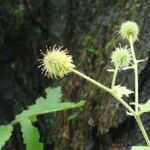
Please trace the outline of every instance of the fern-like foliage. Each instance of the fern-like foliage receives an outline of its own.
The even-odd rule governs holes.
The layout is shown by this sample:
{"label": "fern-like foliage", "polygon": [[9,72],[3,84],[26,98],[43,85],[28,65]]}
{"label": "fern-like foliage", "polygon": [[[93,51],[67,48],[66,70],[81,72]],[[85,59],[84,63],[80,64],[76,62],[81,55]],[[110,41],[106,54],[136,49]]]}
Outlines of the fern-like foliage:
{"label": "fern-like foliage", "polygon": [[46,99],[42,97],[41,97],[37,99],[35,104],[28,107],[28,109],[23,111],[22,113],[16,116],[16,119],[19,123],[21,119],[22,121],[22,118],[29,118],[32,122],[32,119],[36,117],[37,115],[44,114],[52,112],[56,112],[57,111],[69,109],[83,106],[85,102],[86,101],[81,101],[75,104],[76,103],[68,102],[60,102],[60,99],[62,95],[61,94],[61,89],[59,88],[55,88],[53,89],[50,88],[46,89],[46,95],[47,95]]}
{"label": "fern-like foliage", "polygon": [[26,144],[26,150],[35,150],[33,149],[38,150],[43,150],[43,144],[39,142],[39,140],[40,136],[37,128],[33,126],[31,121],[29,119],[25,119],[20,122],[21,126],[21,130],[24,144]]}
{"label": "fern-like foliage", "polygon": [[43,144],[39,141],[40,137],[39,133],[37,128],[32,125],[32,122],[34,122],[38,120],[36,119],[37,115],[39,115],[53,112],[80,107],[84,105],[85,101],[81,100],[81,101],[77,103],[67,102],[61,102],[61,88],[60,87],[56,88],[47,88],[46,91],[46,98],[41,97],[36,100],[35,104],[32,105],[28,107],[29,108],[25,110],[21,113],[16,116],[15,120],[10,123],[10,125],[4,126],[0,126],[0,150],[4,146],[6,141],[9,140],[10,137],[13,129],[13,126],[11,125],[16,125],[14,124],[18,123],[21,125],[21,129],[24,143],[26,145],[26,149],[29,150],[43,150]]}
{"label": "fern-like foliage", "polygon": [[5,145],[6,141],[8,141],[11,136],[13,130],[13,126],[11,125],[1,125],[0,128],[0,149]]}

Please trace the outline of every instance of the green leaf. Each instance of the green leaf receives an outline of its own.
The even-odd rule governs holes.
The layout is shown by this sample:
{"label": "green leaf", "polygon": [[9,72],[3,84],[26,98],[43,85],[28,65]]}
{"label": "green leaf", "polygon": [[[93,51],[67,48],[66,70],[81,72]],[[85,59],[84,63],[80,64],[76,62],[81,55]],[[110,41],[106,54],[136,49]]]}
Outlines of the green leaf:
{"label": "green leaf", "polygon": [[150,101],[146,102],[148,103],[142,104],[139,105],[140,113],[149,112],[150,112]]}
{"label": "green leaf", "polygon": [[131,150],[150,150],[150,147],[144,146],[133,146]]}
{"label": "green leaf", "polygon": [[23,138],[24,145],[25,143],[26,145],[26,150],[43,150],[43,144],[39,142],[40,136],[37,128],[33,126],[30,120],[25,118],[23,120],[22,119],[20,123],[21,127],[21,130]]}
{"label": "green leaf", "polygon": [[8,141],[11,135],[13,130],[13,126],[9,125],[1,125],[0,128],[0,150],[1,150],[4,145],[5,145],[6,141]]}
{"label": "green leaf", "polygon": [[41,97],[36,100],[36,102],[37,104],[43,102],[43,100],[47,100],[51,102],[51,103],[54,102],[52,103],[56,103],[60,102],[60,99],[62,95],[61,91],[61,87],[56,87],[58,88],[48,88],[45,90],[46,94],[46,98]]}
{"label": "green leaf", "polygon": [[118,86],[114,86],[113,89],[113,90],[120,98],[124,96],[129,97],[130,94],[134,93],[134,92],[128,89],[124,86],[116,85]]}
{"label": "green leaf", "polygon": [[37,122],[37,116],[29,116],[29,120],[33,122]]}
{"label": "green leaf", "polygon": [[46,99],[42,97],[41,97],[37,99],[35,104],[28,107],[28,109],[23,111],[22,113],[16,116],[16,119],[19,123],[21,119],[22,121],[22,118],[28,118],[32,120],[33,121],[34,121],[36,117],[34,117],[41,114],[45,114],[47,113],[59,111],[63,110],[70,109],[83,106],[85,102],[86,101],[81,100],[81,101],[77,103],[67,102],[60,102],[61,93],[60,92],[60,88],[52,88],[54,89],[49,88],[45,90],[47,91],[46,92],[47,98]]}

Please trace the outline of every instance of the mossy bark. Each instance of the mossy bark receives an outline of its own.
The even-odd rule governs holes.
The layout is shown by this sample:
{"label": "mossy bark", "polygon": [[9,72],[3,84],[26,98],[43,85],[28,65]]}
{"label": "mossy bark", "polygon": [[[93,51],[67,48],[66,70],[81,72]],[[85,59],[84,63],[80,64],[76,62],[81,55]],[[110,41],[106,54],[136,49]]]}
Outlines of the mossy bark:
{"label": "mossy bark", "polygon": [[[40,49],[44,50],[46,45],[50,46],[54,44],[63,45],[69,49],[69,51],[73,56],[74,62],[79,70],[110,87],[112,78],[111,73],[107,72],[110,64],[110,54],[114,49],[114,45],[118,46],[121,41],[117,33],[119,27],[122,22],[126,20],[132,20],[137,22],[140,27],[140,31],[139,42],[135,42],[136,48],[136,53],[139,58],[149,57],[149,48],[150,50],[149,39],[150,33],[149,26],[150,22],[149,15],[150,0],[137,0],[133,1],[127,0],[81,0],[77,1],[71,0],[31,0],[23,1],[17,0],[11,1],[7,0],[0,2],[0,49],[1,53],[0,58],[0,100],[0,104],[1,124],[6,124],[14,119],[15,115],[23,110],[30,104],[32,104],[37,97],[43,94],[44,89],[48,86],[57,85],[62,85],[65,99],[76,102],[81,99],[85,99],[87,101],[85,106],[81,109],[57,113],[56,117],[52,115],[40,116],[37,126],[39,127],[41,135],[41,139],[44,143],[45,149],[64,150],[101,150],[128,149],[133,145],[140,143],[145,144],[142,136],[133,119],[126,116],[125,109],[119,104],[109,95],[105,92],[98,89],[84,80],[72,74],[66,77],[61,81],[50,80],[43,77],[38,69],[37,58],[40,58]],[[144,65],[140,65],[139,69],[140,75],[140,101],[145,102],[149,97],[150,82],[149,75],[150,70],[149,63],[149,59]],[[19,128],[17,125],[15,131],[11,140],[4,149],[24,149]],[[133,78],[130,78],[131,72],[127,72],[126,74],[120,73],[120,77],[117,82],[119,84],[129,83],[131,89],[133,89]],[[143,117],[144,125],[150,134],[149,121],[149,117],[145,115]],[[67,121],[70,115],[75,115],[75,119]],[[124,40],[123,44],[127,44]]]}

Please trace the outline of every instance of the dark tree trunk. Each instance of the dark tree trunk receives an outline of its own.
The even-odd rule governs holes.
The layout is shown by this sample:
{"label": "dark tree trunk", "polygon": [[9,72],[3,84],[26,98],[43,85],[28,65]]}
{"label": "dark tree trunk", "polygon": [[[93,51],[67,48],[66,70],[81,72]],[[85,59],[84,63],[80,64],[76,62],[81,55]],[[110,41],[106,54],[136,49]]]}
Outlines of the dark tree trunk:
{"label": "dark tree trunk", "polygon": [[[37,126],[40,130],[41,138],[45,146],[45,150],[51,149],[58,150],[128,150],[132,145],[141,144],[145,144],[144,140],[134,120],[126,115],[125,109],[108,94],[98,89],[84,80],[74,75],[70,75],[54,83],[54,81],[44,78],[41,73],[37,68],[38,64],[36,59],[40,57],[40,49],[45,49],[45,45],[51,45],[56,44],[65,46],[73,56],[75,65],[83,72],[103,83],[110,86],[111,80],[111,74],[107,72],[110,62],[110,54],[114,49],[114,45],[118,46],[121,41],[118,36],[117,31],[121,23],[126,20],[131,20],[135,21],[139,24],[140,28],[139,42],[135,42],[136,53],[138,58],[150,57],[150,46],[149,42],[150,32],[149,28],[150,20],[149,12],[150,4],[149,0],[59,0],[8,0],[4,1],[0,0],[0,49],[1,53],[0,58],[0,108],[1,124],[6,124],[13,120],[15,116],[29,105],[34,103],[35,99],[39,96],[43,94],[44,90],[47,86],[62,85],[63,88],[64,98],[75,102],[81,99],[87,100],[85,107],[77,110],[67,111],[58,113],[56,118],[52,115],[39,116]],[[140,65],[139,69],[140,77],[140,102],[146,102],[150,96],[150,79],[149,75],[150,71],[150,59],[144,65]],[[19,126],[16,126],[15,130],[11,139],[7,144],[4,149],[13,149],[20,150],[24,149],[22,142]],[[120,79],[116,82],[123,84],[127,82],[130,88],[134,90],[133,83],[132,72],[128,72],[124,74],[120,73]],[[150,137],[150,120],[148,114],[143,116],[143,122]],[[74,114],[77,115],[76,119],[68,121],[67,117]]]}

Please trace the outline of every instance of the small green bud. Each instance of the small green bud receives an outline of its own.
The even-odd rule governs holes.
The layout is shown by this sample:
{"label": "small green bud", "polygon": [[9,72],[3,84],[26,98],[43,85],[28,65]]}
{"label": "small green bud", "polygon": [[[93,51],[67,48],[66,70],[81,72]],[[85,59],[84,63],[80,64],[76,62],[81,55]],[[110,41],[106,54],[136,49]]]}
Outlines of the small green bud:
{"label": "small green bud", "polygon": [[42,68],[42,73],[44,73],[44,75],[48,77],[55,78],[62,77],[68,73],[71,72],[71,68],[73,68],[76,66],[73,63],[72,56],[68,55],[68,53],[67,49],[61,49],[64,47],[54,45],[53,47],[48,49],[48,47],[46,53],[40,53],[43,55],[43,59],[40,59],[41,64],[42,65],[38,66]]}
{"label": "small green bud", "polygon": [[138,36],[139,30],[137,23],[136,23],[132,21],[128,21],[124,23],[123,22],[120,28],[119,33],[123,39],[125,39],[129,40],[131,35],[133,42],[137,40]]}
{"label": "small green bud", "polygon": [[132,57],[131,56],[130,50],[126,47],[122,48],[124,47],[120,47],[116,48],[116,49],[113,53],[112,51],[111,60],[111,61],[114,65],[114,66],[119,68],[120,69],[126,67],[128,67],[130,65]]}

